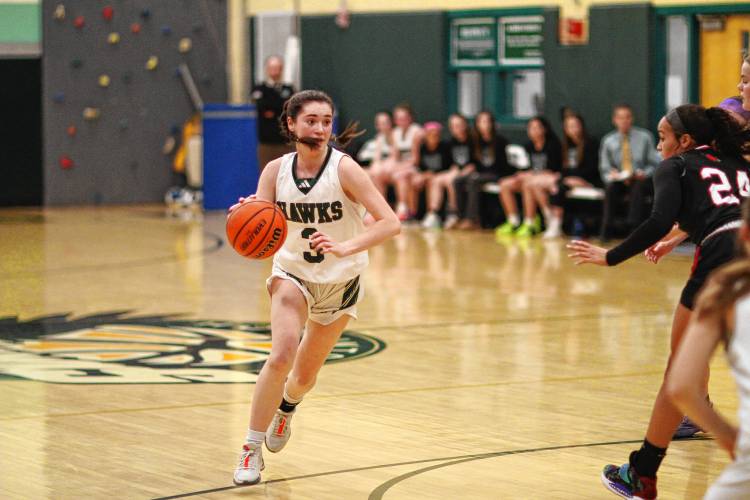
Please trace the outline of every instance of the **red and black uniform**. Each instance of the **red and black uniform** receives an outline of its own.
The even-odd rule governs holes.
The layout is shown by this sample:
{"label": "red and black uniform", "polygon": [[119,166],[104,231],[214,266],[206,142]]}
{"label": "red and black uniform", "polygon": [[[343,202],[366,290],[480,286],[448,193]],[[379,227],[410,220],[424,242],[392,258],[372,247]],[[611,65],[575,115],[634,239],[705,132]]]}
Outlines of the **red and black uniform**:
{"label": "red and black uniform", "polygon": [[721,157],[708,146],[701,146],[695,149],[662,161],[654,174],[654,185],[655,193],[653,210],[649,218],[643,223],[621,244],[606,253],[607,265],[614,266],[645,250],[657,242],[669,232],[675,221],[697,246],[692,273],[682,293],[680,303],[691,310],[695,295],[711,271],[734,257],[736,233],[741,221],[741,200],[750,195],[750,172],[746,163],[740,159]]}

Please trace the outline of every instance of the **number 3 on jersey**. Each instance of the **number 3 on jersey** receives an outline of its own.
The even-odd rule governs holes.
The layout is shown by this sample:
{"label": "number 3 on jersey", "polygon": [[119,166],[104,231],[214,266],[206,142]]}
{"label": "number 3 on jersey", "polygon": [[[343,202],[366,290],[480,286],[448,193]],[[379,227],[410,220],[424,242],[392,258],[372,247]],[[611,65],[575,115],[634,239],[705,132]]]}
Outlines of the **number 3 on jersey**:
{"label": "number 3 on jersey", "polygon": [[[700,172],[702,179],[712,179],[716,180],[709,185],[709,193],[712,200],[716,206],[729,205],[737,205],[741,201],[732,193],[733,189],[725,172],[719,169],[710,167],[703,167]],[[742,197],[746,197],[750,196],[750,178],[747,171],[738,171],[736,180],[739,193]]]}
{"label": "number 3 on jersey", "polygon": [[[319,263],[323,261],[326,256],[318,252],[303,252],[303,257],[306,262],[313,263]],[[308,239],[318,231],[314,228],[304,228],[301,233],[301,238]]]}

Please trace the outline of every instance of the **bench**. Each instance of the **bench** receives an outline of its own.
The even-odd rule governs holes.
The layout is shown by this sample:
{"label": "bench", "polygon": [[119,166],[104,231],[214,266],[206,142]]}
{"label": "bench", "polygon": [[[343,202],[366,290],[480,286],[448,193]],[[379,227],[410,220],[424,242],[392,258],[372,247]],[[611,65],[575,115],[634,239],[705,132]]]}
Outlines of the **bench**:
{"label": "bench", "polygon": [[[605,196],[605,192],[602,188],[586,187],[575,187],[568,191],[566,197],[570,199],[581,200],[587,200],[596,201],[603,200]],[[499,194],[500,190],[499,183],[495,182],[484,183],[482,187],[482,192],[492,194]]]}

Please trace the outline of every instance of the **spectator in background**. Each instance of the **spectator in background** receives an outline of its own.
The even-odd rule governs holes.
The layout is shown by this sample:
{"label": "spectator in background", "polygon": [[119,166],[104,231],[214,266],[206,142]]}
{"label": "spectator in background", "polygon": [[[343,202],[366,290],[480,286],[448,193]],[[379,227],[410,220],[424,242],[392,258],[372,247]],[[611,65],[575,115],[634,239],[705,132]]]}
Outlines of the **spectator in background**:
{"label": "spectator in background", "polygon": [[480,198],[484,184],[490,182],[497,182],[500,178],[511,174],[505,151],[509,141],[497,132],[495,118],[491,111],[483,110],[475,116],[473,155],[475,159],[475,170],[467,175],[457,177],[454,182],[459,212],[460,221],[457,227],[461,229],[474,229],[481,226],[480,207]]}
{"label": "spectator in background", "polygon": [[548,239],[561,237],[564,206],[567,191],[575,187],[587,187],[602,186],[598,166],[599,142],[587,134],[583,118],[578,114],[568,111],[563,118],[562,167],[559,173],[538,176],[525,186],[532,192],[526,196],[533,196],[540,207],[545,218],[546,230],[543,237]]}
{"label": "spectator in background", "polygon": [[280,56],[271,56],[266,59],[265,66],[265,80],[253,87],[251,97],[256,106],[258,117],[258,160],[259,172],[272,160],[294,150],[294,146],[290,146],[280,132],[279,118],[281,114],[284,103],[294,92],[293,88],[289,85],[282,83],[283,61]]}
{"label": "spectator in background", "polygon": [[393,137],[395,148],[395,164],[389,180],[395,184],[397,203],[396,212],[400,220],[404,221],[415,217],[417,210],[417,199],[413,197],[411,186],[411,178],[416,171],[416,167],[419,163],[418,155],[423,133],[422,127],[414,122],[414,113],[408,104],[403,103],[396,106],[393,111],[393,119],[396,126],[393,131]]}
{"label": "spectator in background", "polygon": [[[537,209],[536,199],[529,190],[524,191],[524,187],[527,182],[534,182],[538,176],[549,176],[561,170],[561,146],[559,140],[552,130],[548,121],[543,116],[537,116],[530,119],[527,123],[527,135],[529,140],[524,146],[530,162],[530,169],[516,173],[500,180],[500,198],[506,217],[506,222],[496,229],[496,234],[500,236],[514,234],[523,237],[529,237],[541,231],[541,224],[536,215]],[[519,217],[519,212],[515,196],[518,192],[523,192],[524,214],[523,224]]]}
{"label": "spectator in background", "polygon": [[466,118],[456,112],[448,118],[448,125],[450,136],[449,145],[451,164],[449,171],[440,176],[436,181],[436,186],[447,191],[448,201],[448,210],[444,225],[444,229],[453,229],[459,221],[458,212],[458,203],[455,183],[457,179],[463,179],[458,183],[464,183],[463,178],[476,171],[476,161],[474,157],[474,142],[473,133]]}
{"label": "spectator in background", "polygon": [[393,137],[393,125],[390,113],[386,111],[380,111],[375,116],[375,121],[376,136],[365,143],[358,153],[357,157],[361,164],[365,164],[369,165],[369,171],[371,179],[381,194],[385,197],[388,184],[390,183],[395,167],[395,145]]}
{"label": "spectator in background", "polygon": [[442,225],[438,213],[442,206],[444,189],[442,179],[449,171],[451,164],[451,157],[448,143],[441,140],[442,125],[437,122],[426,122],[424,126],[424,138],[420,147],[418,172],[412,177],[412,185],[415,195],[426,189],[427,212],[422,222],[422,228],[438,228]]}
{"label": "spectator in background", "polygon": [[655,168],[660,163],[660,157],[655,148],[654,138],[649,131],[633,126],[633,112],[628,104],[618,104],[613,111],[613,123],[617,130],[608,133],[602,140],[600,150],[600,160],[599,164],[601,177],[606,186],[603,220],[600,235],[600,240],[607,241],[611,235],[611,228],[617,207],[628,201],[629,205],[627,218],[628,230],[632,230],[644,220],[648,214],[647,200],[653,195],[653,183],[651,177]]}

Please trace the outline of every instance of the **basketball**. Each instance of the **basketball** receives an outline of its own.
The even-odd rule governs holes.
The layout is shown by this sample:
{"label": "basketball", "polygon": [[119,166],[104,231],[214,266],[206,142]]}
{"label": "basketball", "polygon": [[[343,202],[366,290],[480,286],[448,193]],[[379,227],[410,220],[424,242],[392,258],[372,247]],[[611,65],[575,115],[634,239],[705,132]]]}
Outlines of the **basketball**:
{"label": "basketball", "polygon": [[234,250],[244,257],[255,259],[264,259],[273,255],[283,244],[287,235],[287,226],[285,217],[282,211],[273,203],[261,200],[253,200],[243,204],[232,212],[227,220],[226,227],[227,238]]}

